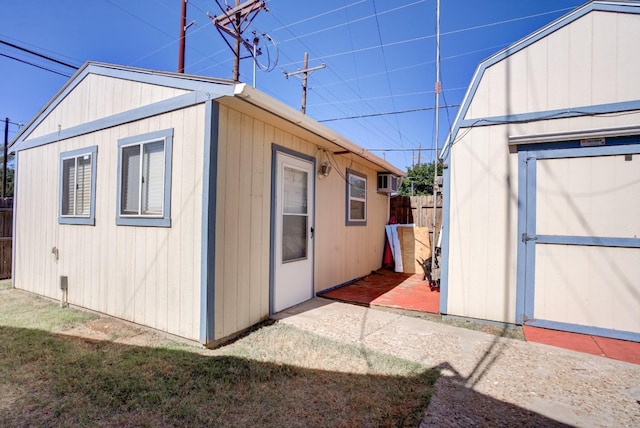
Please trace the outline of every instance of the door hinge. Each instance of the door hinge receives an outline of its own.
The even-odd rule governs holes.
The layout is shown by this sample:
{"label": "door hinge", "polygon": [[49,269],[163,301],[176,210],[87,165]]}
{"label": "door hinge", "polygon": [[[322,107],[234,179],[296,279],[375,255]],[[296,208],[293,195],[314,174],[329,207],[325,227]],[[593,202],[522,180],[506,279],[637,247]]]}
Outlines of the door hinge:
{"label": "door hinge", "polygon": [[537,236],[531,236],[526,233],[523,233],[522,236],[522,242],[526,243],[526,242],[530,241],[534,241],[538,239]]}

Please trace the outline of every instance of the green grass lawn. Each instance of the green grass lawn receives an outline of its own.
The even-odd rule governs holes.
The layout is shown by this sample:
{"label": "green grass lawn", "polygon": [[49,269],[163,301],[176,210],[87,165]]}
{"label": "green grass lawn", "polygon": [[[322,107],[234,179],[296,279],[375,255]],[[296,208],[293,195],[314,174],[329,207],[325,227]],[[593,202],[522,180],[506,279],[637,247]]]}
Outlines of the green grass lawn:
{"label": "green grass lawn", "polygon": [[372,352],[364,348],[332,341],[284,324],[264,326],[230,345],[211,351],[169,341],[160,337],[149,348],[73,335],[82,324],[96,320],[96,315],[68,308],[60,309],[55,303],[12,289],[0,288],[0,426],[306,426],[417,426],[430,397],[438,374],[434,370],[391,356]]}

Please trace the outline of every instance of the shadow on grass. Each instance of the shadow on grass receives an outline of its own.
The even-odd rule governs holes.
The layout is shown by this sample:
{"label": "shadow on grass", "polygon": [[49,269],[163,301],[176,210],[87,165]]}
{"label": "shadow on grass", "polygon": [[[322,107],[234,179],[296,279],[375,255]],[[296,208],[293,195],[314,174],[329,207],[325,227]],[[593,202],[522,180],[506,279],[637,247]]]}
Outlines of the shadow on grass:
{"label": "shadow on grass", "polygon": [[0,326],[0,426],[76,426],[80,425],[139,426],[418,426],[439,371],[429,370],[406,376],[389,376],[347,373],[303,368],[291,365],[256,361],[234,356],[208,356],[186,350],[176,349],[139,347],[53,334],[40,330]]}

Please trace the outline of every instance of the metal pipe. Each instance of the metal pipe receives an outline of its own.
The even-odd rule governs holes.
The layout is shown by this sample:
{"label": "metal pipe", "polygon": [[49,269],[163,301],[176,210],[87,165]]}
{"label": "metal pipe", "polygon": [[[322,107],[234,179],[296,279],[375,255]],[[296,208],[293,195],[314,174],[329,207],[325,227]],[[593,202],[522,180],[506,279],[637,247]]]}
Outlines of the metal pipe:
{"label": "metal pipe", "polygon": [[440,75],[440,0],[437,0],[436,5],[436,63],[435,114],[434,164],[433,202],[432,245],[431,260],[431,268],[432,276],[435,271],[436,266],[436,255],[435,253],[436,247],[437,205],[437,184],[439,157],[438,152],[439,114]]}

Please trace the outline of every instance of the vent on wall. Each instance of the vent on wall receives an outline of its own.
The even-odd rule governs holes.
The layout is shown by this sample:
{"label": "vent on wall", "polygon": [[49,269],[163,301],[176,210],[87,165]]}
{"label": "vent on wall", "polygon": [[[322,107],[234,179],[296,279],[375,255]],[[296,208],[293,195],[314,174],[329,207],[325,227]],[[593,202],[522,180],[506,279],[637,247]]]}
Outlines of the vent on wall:
{"label": "vent on wall", "polygon": [[397,192],[398,188],[398,181],[399,181],[398,177],[392,174],[388,173],[378,173],[377,182],[377,191],[380,193],[390,193]]}

